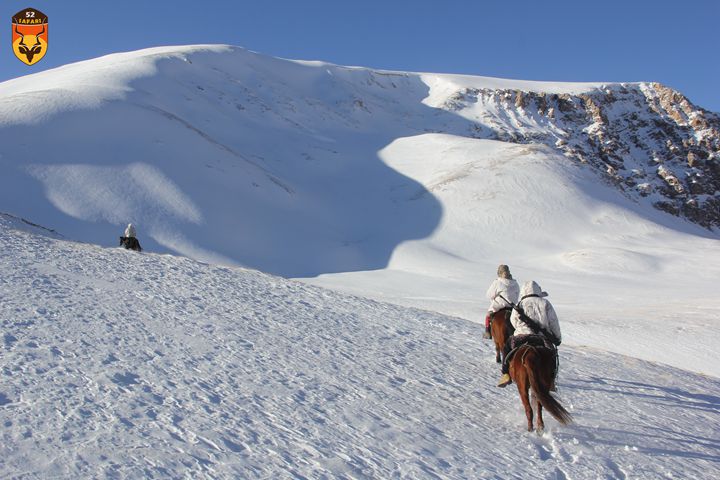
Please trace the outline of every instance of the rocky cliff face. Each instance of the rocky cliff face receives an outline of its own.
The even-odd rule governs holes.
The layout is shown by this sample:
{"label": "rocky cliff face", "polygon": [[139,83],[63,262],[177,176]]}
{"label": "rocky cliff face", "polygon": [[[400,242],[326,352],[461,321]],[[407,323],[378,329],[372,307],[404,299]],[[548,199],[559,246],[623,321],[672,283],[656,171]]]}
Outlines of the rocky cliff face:
{"label": "rocky cliff face", "polygon": [[465,88],[450,96],[443,106],[477,122],[478,126],[477,136],[486,137],[489,128],[491,137],[515,143],[543,143],[582,163],[601,171],[602,175],[628,195],[647,199],[657,208],[688,219],[709,229],[720,229],[720,116],[696,106],[680,93],[657,83],[615,84],[583,94],[573,95],[504,90]]}

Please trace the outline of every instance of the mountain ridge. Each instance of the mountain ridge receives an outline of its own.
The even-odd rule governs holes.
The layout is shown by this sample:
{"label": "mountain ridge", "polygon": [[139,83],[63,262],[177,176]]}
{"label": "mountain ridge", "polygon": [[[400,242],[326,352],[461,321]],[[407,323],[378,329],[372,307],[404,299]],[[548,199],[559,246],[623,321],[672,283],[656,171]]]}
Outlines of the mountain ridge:
{"label": "mountain ridge", "polygon": [[[299,61],[268,57],[236,47],[216,45],[178,47],[161,47],[106,56],[0,83],[0,124],[9,126],[24,122],[35,124],[48,120],[53,114],[75,109],[101,109],[104,102],[119,100],[133,92],[132,83],[159,74],[162,60],[179,60],[192,65],[192,55],[222,55],[233,61],[247,62],[257,72],[244,80],[228,78],[229,82],[252,80],[253,76],[289,71],[312,82],[319,81],[291,65],[313,70],[325,69],[348,76],[341,81],[383,88],[397,88],[392,79],[416,77],[429,85],[429,93],[422,103],[458,114],[471,122],[469,132],[451,125],[445,132],[517,143],[543,143],[565,155],[591,167],[626,194],[639,201],[646,199],[655,207],[710,229],[720,226],[720,201],[716,193],[720,190],[720,117],[694,105],[680,93],[656,83],[574,83],[522,81],[463,75],[375,70],[362,67],[346,67],[318,61]],[[365,98],[354,98],[351,102],[352,109],[368,112]],[[358,97],[371,93],[374,89],[352,87]],[[307,118],[295,122],[299,128],[306,128],[312,122]],[[155,106],[160,112],[177,120],[182,117]],[[278,111],[278,106],[264,104],[265,112]],[[42,110],[23,104],[42,103]],[[378,82],[376,77],[385,77],[390,82]]]}
{"label": "mountain ridge", "polygon": [[[510,153],[516,144],[536,145],[535,154],[555,159],[546,168],[570,161],[640,206],[655,206],[696,221],[713,238],[716,218],[716,144],[712,117],[704,137],[692,139],[693,128],[703,129],[702,119],[692,105],[673,93],[658,94],[658,105],[677,103],[689,113],[658,122],[673,135],[671,145],[662,147],[645,130],[640,137],[649,144],[642,152],[632,145],[626,126],[651,120],[624,115],[617,105],[644,101],[660,88],[647,84],[557,84],[441,74],[395,72],[273,58],[228,45],[157,48],[106,56],[0,84],[0,165],[6,173],[0,181],[0,205],[11,214],[32,219],[69,237],[106,245],[128,221],[138,224],[147,249],[179,253],[210,262],[245,265],[289,277],[307,277],[336,272],[385,269],[398,245],[432,236],[447,212],[427,186],[397,169],[382,152],[401,139],[422,142],[423,135],[448,134],[448,148],[476,148],[465,142],[454,144],[451,137],[506,144]],[[436,179],[454,159],[426,163],[430,179]],[[602,101],[622,93],[631,100]],[[693,229],[675,221],[676,229]],[[645,150],[657,147],[654,157]],[[527,93],[517,87],[540,90]],[[686,125],[677,122],[692,115]]]}

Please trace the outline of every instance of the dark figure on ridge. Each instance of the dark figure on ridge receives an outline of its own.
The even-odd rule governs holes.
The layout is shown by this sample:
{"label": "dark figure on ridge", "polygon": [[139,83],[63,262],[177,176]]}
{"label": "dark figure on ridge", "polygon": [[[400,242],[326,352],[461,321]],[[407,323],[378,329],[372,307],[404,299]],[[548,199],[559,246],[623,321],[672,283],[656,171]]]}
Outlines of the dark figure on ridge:
{"label": "dark figure on ridge", "polygon": [[140,252],[142,251],[140,244],[136,237],[136,232],[135,228],[131,222],[126,228],[123,236],[120,237],[120,246],[124,246],[127,250],[128,249],[134,250]]}

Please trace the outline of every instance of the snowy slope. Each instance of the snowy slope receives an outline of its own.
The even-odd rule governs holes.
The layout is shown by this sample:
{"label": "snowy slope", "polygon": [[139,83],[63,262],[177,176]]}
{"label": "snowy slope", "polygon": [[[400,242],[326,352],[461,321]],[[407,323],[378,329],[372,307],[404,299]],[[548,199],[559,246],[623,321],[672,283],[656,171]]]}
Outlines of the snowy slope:
{"label": "snowy slope", "polygon": [[577,422],[564,428],[548,418],[544,437],[526,433],[524,415],[515,390],[494,388],[498,370],[488,343],[481,340],[477,323],[346,295],[244,269],[213,266],[182,258],[74,243],[31,232],[18,220],[0,215],[0,321],[4,341],[0,345],[0,478],[548,478],[718,478],[720,385],[716,379],[589,348],[563,347],[559,395]]}
{"label": "snowy slope", "polygon": [[[8,211],[73,234],[74,238],[111,245],[123,223],[136,222],[148,249],[177,252],[203,260],[256,267],[264,271],[293,276],[384,267],[395,245],[405,240],[429,235],[441,214],[438,205],[420,209],[411,204],[397,204],[388,195],[397,185],[416,183],[382,164],[376,153],[397,137],[424,132],[429,108],[421,103],[429,90],[417,76],[279,60],[228,47],[191,47],[159,49],[105,57],[1,84],[0,164],[4,170],[0,201]],[[397,116],[408,117],[398,126]]]}
{"label": "snowy slope", "polygon": [[499,263],[508,263],[518,281],[536,280],[546,289],[561,318],[565,341],[651,360],[720,377],[717,353],[720,300],[716,292],[720,269],[720,241],[659,212],[645,209],[620,195],[567,158],[550,153],[543,147],[510,145],[496,141],[454,138],[444,135],[430,134],[396,141],[380,153],[396,170],[420,181],[430,192],[414,201],[422,202],[431,194],[443,207],[444,215],[438,228],[425,239],[404,243],[395,249],[386,270],[323,275],[311,282],[379,299],[433,310],[482,322],[489,302],[484,296]]}
{"label": "snowy slope", "polygon": [[[112,247],[128,221],[137,224],[142,245],[152,252],[173,252],[214,264],[241,265],[378,299],[481,321],[488,302],[482,297],[499,263],[508,263],[519,281],[535,279],[551,294],[569,344],[589,346],[719,377],[717,346],[720,300],[715,291],[720,268],[717,230],[708,230],[652,207],[655,201],[690,202],[690,197],[661,197],[677,176],[689,192],[698,174],[716,170],[714,120],[654,84],[576,84],[518,81],[465,76],[383,71],[272,58],[227,45],[158,48],[103,57],[0,83],[0,211],[32,220],[76,240]],[[645,162],[634,187],[620,188],[609,181],[624,181]],[[691,152],[696,158],[685,179],[679,166]],[[677,157],[662,160],[663,147]],[[664,177],[654,171],[661,166],[671,172]],[[624,171],[616,162],[633,160]],[[705,210],[715,215],[712,203]]]}

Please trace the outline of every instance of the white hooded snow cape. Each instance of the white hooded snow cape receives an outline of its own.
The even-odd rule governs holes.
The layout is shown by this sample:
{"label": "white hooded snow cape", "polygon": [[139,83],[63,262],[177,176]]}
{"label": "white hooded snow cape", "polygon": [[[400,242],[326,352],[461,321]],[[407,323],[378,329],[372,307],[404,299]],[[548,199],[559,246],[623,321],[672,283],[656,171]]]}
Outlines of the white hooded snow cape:
{"label": "white hooded snow cape", "polygon": [[136,237],[136,232],[135,228],[131,222],[126,228],[124,234],[125,237]]}
{"label": "white hooded snow cape", "polygon": [[[561,334],[557,315],[553,307],[548,300],[542,297],[548,295],[543,292],[539,285],[533,281],[528,281],[523,286],[520,293],[520,301],[519,306],[522,308],[526,315],[537,322],[552,333],[559,340],[561,340]],[[513,310],[511,317],[511,322],[515,329],[514,336],[529,334],[533,333],[529,326],[524,323],[520,318],[517,310]]]}
{"label": "white hooded snow cape", "polygon": [[499,277],[497,277],[490,286],[486,294],[487,298],[491,300],[491,304],[488,310],[494,312],[512,306],[500,297],[501,295],[510,302],[517,303],[519,295],[519,286],[516,280]]}

